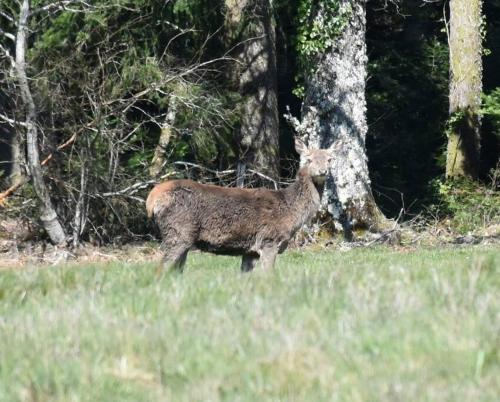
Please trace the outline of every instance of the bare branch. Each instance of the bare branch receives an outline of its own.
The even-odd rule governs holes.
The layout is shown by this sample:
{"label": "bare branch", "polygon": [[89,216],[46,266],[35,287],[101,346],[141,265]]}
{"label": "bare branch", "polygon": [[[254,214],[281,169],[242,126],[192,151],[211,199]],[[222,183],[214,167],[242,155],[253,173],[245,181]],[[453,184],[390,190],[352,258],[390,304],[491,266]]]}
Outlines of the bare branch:
{"label": "bare branch", "polygon": [[289,107],[287,104],[286,108],[287,112],[283,116],[285,119],[296,133],[300,136],[302,135],[304,130],[303,129],[301,122],[297,118],[292,115]]}
{"label": "bare branch", "polygon": [[25,122],[22,122],[12,119],[5,115],[1,114],[0,115],[0,119],[14,127],[15,126],[21,126],[26,128],[29,125]]}
{"label": "bare branch", "polygon": [[15,25],[17,24],[14,18],[9,14],[8,14],[4,11],[0,10],[0,16],[4,17],[6,19],[10,22],[14,24]]}
{"label": "bare branch", "polygon": [[233,174],[236,172],[234,169],[232,169],[221,171],[214,170],[201,165],[189,162],[177,161],[172,164],[188,167],[192,167],[204,170],[215,175],[217,176],[215,177],[219,177],[224,175]]}
{"label": "bare branch", "polygon": [[12,68],[16,67],[15,66],[15,62],[14,58],[10,53],[9,49],[6,48],[0,44],[0,51],[2,51],[7,59],[8,59],[10,63]]}
{"label": "bare branch", "polygon": [[275,190],[278,190],[278,182],[270,177],[264,174],[252,169],[247,169],[248,172],[255,174],[260,177],[264,179],[269,181],[269,182],[273,183]]}
{"label": "bare branch", "polygon": [[[236,173],[236,169],[231,169],[220,171],[215,170],[190,162],[177,161],[172,164],[182,166],[195,168],[200,169],[213,174],[218,178]],[[281,181],[277,181],[266,175],[258,171],[251,169],[247,169],[247,171],[264,179],[272,183],[276,190],[279,188],[279,184],[288,184],[287,182]]]}
{"label": "bare branch", "polygon": [[4,191],[0,193],[0,208],[5,207],[6,205],[6,199],[25,184],[28,182],[28,178],[24,176],[24,178]]}
{"label": "bare branch", "polygon": [[[76,140],[78,132],[76,132],[66,141],[62,144],[61,144],[56,148],[58,151],[63,149],[67,147],[67,146],[71,144]],[[50,153],[41,163],[41,166],[44,166],[48,161],[52,159],[54,153]],[[79,130],[80,132],[83,130]]]}
{"label": "bare branch", "polygon": [[[153,179],[136,183],[125,188],[121,190],[113,192],[99,193],[93,194],[93,196],[102,198],[106,197],[121,196],[126,196],[130,197],[137,192],[154,184],[156,184],[162,180],[163,180],[176,175],[176,172],[170,172],[157,179]],[[144,202],[140,197],[134,197],[137,199]]]}
{"label": "bare branch", "polygon": [[4,31],[1,27],[0,30],[0,35],[2,35],[8,39],[12,40],[11,41],[15,42],[15,36],[11,33]]}
{"label": "bare branch", "polygon": [[35,9],[30,13],[33,15],[38,14],[44,12],[61,11],[65,11],[80,12],[83,10],[71,9],[67,7],[74,5],[82,5],[89,9],[94,7],[85,1],[81,0],[60,0],[62,1],[57,1],[53,3],[48,4],[42,7]]}

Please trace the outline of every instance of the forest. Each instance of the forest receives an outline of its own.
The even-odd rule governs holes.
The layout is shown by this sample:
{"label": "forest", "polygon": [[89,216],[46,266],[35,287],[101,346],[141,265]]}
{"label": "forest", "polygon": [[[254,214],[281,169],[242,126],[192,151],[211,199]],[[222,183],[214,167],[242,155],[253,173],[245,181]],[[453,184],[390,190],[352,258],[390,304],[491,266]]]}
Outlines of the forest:
{"label": "forest", "polygon": [[497,401],[500,394],[500,0],[0,0],[0,401],[18,402],[257,401]]}
{"label": "forest", "polygon": [[145,216],[144,200],[153,183],[172,178],[187,178],[225,186],[281,188],[294,179],[299,163],[292,144],[295,135],[320,148],[335,145],[316,233],[339,234],[352,239],[365,230],[381,233],[401,222],[446,222],[451,231],[462,234],[499,223],[498,170],[500,123],[500,3],[496,1],[372,0],[216,1],[190,0],[36,1],[2,0],[0,18],[0,131],[0,206],[3,221],[23,223],[24,231],[17,235],[62,244],[118,244],[151,238],[154,229]]}

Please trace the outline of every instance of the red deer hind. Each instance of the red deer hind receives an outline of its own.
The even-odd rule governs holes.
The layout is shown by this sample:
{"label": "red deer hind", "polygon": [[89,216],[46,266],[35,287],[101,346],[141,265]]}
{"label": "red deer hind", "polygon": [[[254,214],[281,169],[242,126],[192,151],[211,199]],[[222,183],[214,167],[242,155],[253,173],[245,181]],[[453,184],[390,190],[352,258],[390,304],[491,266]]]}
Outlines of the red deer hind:
{"label": "red deer hind", "polygon": [[234,255],[242,255],[241,271],[251,271],[259,259],[263,269],[273,268],[278,253],[282,253],[295,233],[316,214],[319,208],[323,186],[331,159],[331,150],[310,149],[301,140],[295,139],[295,147],[301,158],[301,167],[294,182],[286,188],[275,191],[263,188],[252,189],[226,188],[213,185],[200,184],[190,180],[173,180],[160,183],[154,187],[147,198],[146,205],[148,216],[154,219],[160,230],[164,255],[163,262],[166,269],[175,268],[182,270],[189,250],[193,248],[217,254]]}

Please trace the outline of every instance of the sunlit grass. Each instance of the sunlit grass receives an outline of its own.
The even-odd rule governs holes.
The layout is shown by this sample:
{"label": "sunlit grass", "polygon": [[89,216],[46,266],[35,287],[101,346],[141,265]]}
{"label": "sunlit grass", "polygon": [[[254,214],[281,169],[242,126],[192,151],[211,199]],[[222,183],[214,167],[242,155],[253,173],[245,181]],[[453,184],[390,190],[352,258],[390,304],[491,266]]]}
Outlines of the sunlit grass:
{"label": "sunlit grass", "polygon": [[158,279],[153,264],[103,264],[32,268],[0,272],[0,401],[254,401],[258,400],[343,401],[496,401],[500,392],[499,338],[500,330],[500,251],[496,249],[456,249],[403,252],[381,249],[341,252],[288,252],[279,258],[275,272],[240,274],[238,259],[191,253],[184,274],[169,274]]}

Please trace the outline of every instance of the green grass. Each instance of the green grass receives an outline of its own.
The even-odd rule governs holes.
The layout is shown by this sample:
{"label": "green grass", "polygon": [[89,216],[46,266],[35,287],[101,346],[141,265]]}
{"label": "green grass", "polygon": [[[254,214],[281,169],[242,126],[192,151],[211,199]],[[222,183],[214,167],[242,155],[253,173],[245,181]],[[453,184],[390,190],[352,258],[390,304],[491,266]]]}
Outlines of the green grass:
{"label": "green grass", "polygon": [[288,252],[281,256],[274,272],[242,274],[238,271],[239,260],[191,253],[185,274],[169,274],[158,280],[153,263],[132,265],[119,263],[20,269],[0,272],[0,401],[394,401],[497,401],[500,394],[500,249],[470,248],[402,252],[380,248],[342,252]]}

